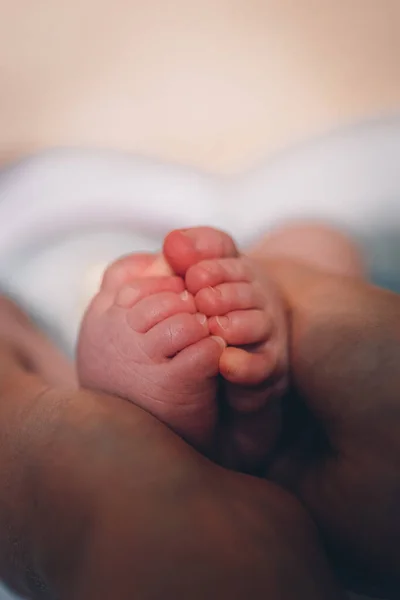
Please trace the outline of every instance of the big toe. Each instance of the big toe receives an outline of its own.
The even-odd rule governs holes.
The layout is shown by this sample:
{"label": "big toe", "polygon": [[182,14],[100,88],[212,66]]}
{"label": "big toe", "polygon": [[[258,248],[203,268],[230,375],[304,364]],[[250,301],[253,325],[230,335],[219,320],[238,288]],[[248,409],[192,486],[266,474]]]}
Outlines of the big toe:
{"label": "big toe", "polygon": [[115,293],[133,280],[150,277],[162,277],[172,275],[172,270],[161,254],[130,254],[119,259],[110,265],[106,270],[104,274],[101,287],[103,291]]}
{"label": "big toe", "polygon": [[238,251],[232,238],[226,233],[211,227],[200,227],[182,230],[174,230],[165,238],[163,250],[165,258],[176,274],[181,275],[185,275],[188,269],[199,261],[207,259],[229,258],[238,256]]}

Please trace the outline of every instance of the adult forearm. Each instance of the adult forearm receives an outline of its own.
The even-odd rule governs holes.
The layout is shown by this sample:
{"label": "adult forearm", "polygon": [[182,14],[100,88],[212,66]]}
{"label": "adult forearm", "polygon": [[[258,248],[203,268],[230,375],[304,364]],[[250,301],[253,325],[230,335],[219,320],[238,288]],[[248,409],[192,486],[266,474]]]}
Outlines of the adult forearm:
{"label": "adult forearm", "polygon": [[32,434],[36,434],[29,424],[31,409],[46,388],[45,384],[37,377],[29,372],[24,365],[24,360],[11,345],[1,342],[0,347],[0,497],[0,576],[21,593],[27,593],[35,580],[38,586],[40,577],[35,566],[35,544],[34,535],[35,529],[33,521],[36,490],[35,481],[35,468],[30,459],[34,454],[30,447],[35,443]]}
{"label": "adult forearm", "polygon": [[82,524],[90,510],[86,503],[87,487],[79,485],[79,443],[74,451],[73,444],[65,443],[61,432],[67,413],[74,413],[70,405],[75,401],[79,402],[75,391],[59,390],[52,387],[33,371],[28,357],[12,344],[0,342],[0,577],[16,591],[31,598],[45,599],[58,597],[66,582],[72,581],[73,560],[84,532]]}

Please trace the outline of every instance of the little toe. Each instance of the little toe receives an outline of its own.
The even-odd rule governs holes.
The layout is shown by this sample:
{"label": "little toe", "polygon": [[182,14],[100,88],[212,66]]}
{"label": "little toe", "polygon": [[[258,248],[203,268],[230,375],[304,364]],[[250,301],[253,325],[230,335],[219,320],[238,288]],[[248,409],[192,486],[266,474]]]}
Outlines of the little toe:
{"label": "little toe", "polygon": [[185,348],[172,359],[171,363],[177,371],[177,376],[182,377],[182,368],[186,378],[195,379],[200,383],[206,379],[217,376],[219,372],[219,363],[222,353],[226,347],[223,339],[217,336],[209,336]]}
{"label": "little toe", "polygon": [[212,287],[203,288],[195,296],[196,305],[199,311],[207,315],[208,317],[224,315],[231,311],[250,309],[260,309],[264,307],[265,303],[265,298],[260,286],[251,283],[242,282],[238,283],[225,283]]}
{"label": "little toe", "polygon": [[204,259],[209,259],[229,257],[234,257],[238,255],[238,251],[232,238],[226,233],[210,227],[198,227],[196,228],[177,230],[172,231],[165,239],[163,248],[164,256],[174,272],[180,275],[185,275],[188,269],[193,265]]}
{"label": "little toe", "polygon": [[123,286],[118,292],[116,296],[115,302],[117,306],[128,309],[134,306],[143,299],[151,295],[163,292],[173,292],[177,294],[183,293],[185,288],[183,281],[180,277],[173,276],[171,277],[151,277],[144,279],[137,279]]}
{"label": "little toe", "polygon": [[158,324],[175,315],[183,313],[194,314],[197,312],[193,296],[191,296],[186,290],[180,294],[170,291],[166,291],[143,298],[129,310],[127,311],[126,316],[129,326],[135,331],[139,333],[145,333]]}
{"label": "little toe", "polygon": [[187,288],[191,293],[195,294],[201,289],[207,287],[212,287],[225,282],[249,282],[253,280],[253,273],[249,261],[245,258],[240,257],[238,258],[229,258],[209,260],[204,260],[192,266],[187,272],[185,280]]}
{"label": "little toe", "polygon": [[165,359],[174,357],[179,352],[188,346],[197,342],[209,336],[209,330],[206,315],[197,314],[180,313],[170,317],[159,323],[149,330],[143,337],[143,348],[148,355]]}
{"label": "little toe", "polygon": [[244,349],[232,347],[228,347],[221,356],[220,365],[220,373],[229,382],[243,386],[254,386],[271,383],[274,378],[278,375],[279,367],[276,352],[264,348],[263,352],[257,353],[250,353]]}
{"label": "little toe", "polygon": [[265,311],[257,309],[252,309],[248,310],[242,310],[230,312],[223,316],[209,317],[209,329],[211,334],[222,337],[226,343],[231,346],[240,346],[260,343],[267,341],[273,330],[273,323],[269,314]]}

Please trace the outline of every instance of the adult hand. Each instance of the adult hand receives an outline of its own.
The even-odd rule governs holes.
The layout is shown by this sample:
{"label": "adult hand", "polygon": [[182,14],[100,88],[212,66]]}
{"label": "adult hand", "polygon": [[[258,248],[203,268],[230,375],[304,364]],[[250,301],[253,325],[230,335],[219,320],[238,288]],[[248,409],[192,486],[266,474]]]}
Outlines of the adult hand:
{"label": "adult hand", "polygon": [[268,265],[269,273],[280,286],[289,305],[292,324],[291,354],[293,382],[299,396],[288,408],[288,444],[272,470],[272,475],[297,494],[312,513],[345,577],[356,587],[366,588],[368,592],[399,598],[400,587],[400,298],[396,295],[359,281],[332,276],[288,263],[276,262]]}
{"label": "adult hand", "polygon": [[195,600],[266,598],[292,599],[299,596],[312,600],[336,600],[342,597],[332,578],[313,526],[301,507],[291,496],[269,483],[223,470],[202,458],[154,418],[122,400],[80,390],[60,390],[48,384],[41,374],[27,372],[25,350],[0,343],[0,478],[0,574],[21,593],[36,598],[53,598],[81,600],[188,598]]}
{"label": "adult hand", "polygon": [[65,357],[35,325],[15,303],[6,296],[0,295],[0,339],[3,345],[8,342],[18,355],[27,370],[37,373],[49,384],[65,387],[77,387],[75,368]]}

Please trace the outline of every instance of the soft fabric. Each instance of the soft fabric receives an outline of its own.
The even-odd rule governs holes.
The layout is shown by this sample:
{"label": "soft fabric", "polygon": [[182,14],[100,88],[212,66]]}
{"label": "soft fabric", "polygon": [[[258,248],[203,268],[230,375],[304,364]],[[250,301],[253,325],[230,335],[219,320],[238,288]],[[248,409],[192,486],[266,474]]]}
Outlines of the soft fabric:
{"label": "soft fabric", "polygon": [[375,280],[396,289],[400,289],[400,268],[397,261],[400,223],[400,119],[393,118],[357,126],[287,152],[251,173],[225,178],[202,174],[187,168],[162,164],[117,153],[64,150],[57,150],[29,158],[0,172],[0,284],[15,295],[36,314],[61,334],[67,347],[72,350],[83,309],[96,286],[104,266],[114,258],[127,252],[158,249],[164,233],[175,227],[208,224],[223,228],[237,237],[240,243],[245,244],[283,220],[299,218],[325,219],[348,230],[363,240]]}

